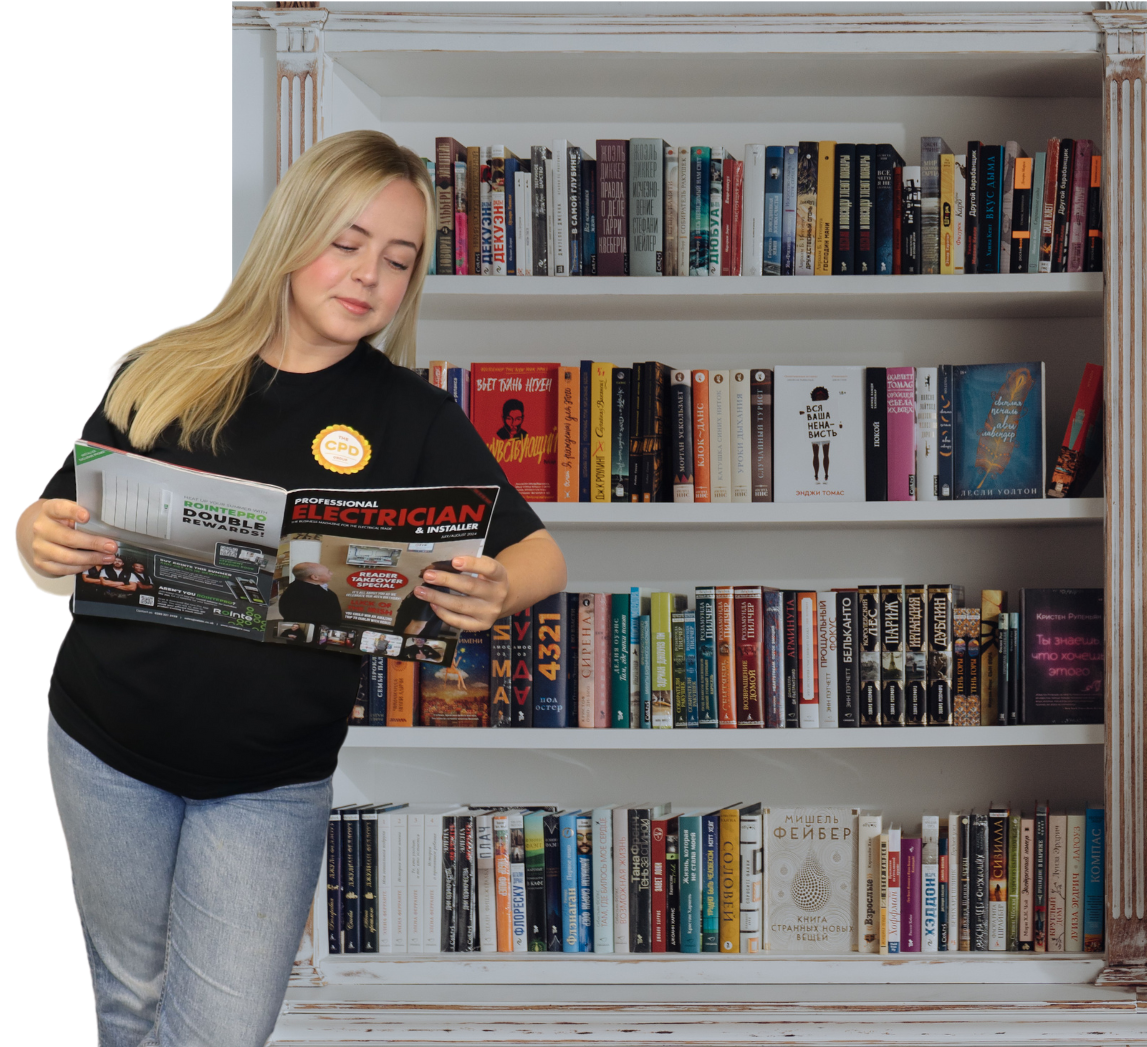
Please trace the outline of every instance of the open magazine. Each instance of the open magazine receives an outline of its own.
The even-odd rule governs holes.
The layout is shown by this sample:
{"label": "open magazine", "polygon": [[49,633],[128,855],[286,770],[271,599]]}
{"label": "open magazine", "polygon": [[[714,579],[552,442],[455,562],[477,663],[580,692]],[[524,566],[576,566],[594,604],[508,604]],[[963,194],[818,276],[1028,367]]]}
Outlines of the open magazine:
{"label": "open magazine", "polygon": [[176,466],[81,440],[75,446],[77,501],[92,514],[81,530],[115,539],[119,547],[115,562],[76,575],[75,613],[150,621],[316,649],[451,664],[459,633],[413,593],[426,569],[457,573],[450,563],[456,555],[481,556],[499,489],[495,486],[359,490],[285,489]]}

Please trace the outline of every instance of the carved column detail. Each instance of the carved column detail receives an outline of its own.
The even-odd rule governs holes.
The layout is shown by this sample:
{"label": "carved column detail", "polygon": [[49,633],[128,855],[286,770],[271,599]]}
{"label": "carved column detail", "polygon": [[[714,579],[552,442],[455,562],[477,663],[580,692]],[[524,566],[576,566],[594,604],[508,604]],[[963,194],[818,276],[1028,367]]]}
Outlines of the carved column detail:
{"label": "carved column detail", "polygon": [[307,148],[324,136],[321,122],[324,64],[323,29],[328,13],[325,9],[287,9],[283,10],[263,10],[258,13],[271,25],[276,34],[277,80],[277,181],[282,178],[292,162]]}
{"label": "carved column detail", "polygon": [[1144,641],[1147,618],[1144,571],[1147,513],[1145,402],[1147,395],[1147,337],[1144,317],[1147,226],[1145,56],[1147,52],[1147,11],[1125,9],[1094,13],[1104,35],[1104,148],[1105,322],[1106,672],[1107,966],[1099,980],[1104,983],[1147,984],[1147,808],[1144,801],[1147,766]]}

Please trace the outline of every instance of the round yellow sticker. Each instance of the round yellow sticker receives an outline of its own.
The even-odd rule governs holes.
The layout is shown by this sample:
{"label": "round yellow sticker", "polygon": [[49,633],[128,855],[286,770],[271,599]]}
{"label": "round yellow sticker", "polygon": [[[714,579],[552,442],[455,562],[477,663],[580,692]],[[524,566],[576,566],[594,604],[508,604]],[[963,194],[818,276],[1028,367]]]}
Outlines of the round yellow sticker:
{"label": "round yellow sticker", "polygon": [[362,470],[371,458],[371,445],[364,436],[348,426],[333,425],[325,428],[314,438],[312,445],[312,453],[317,462],[328,470],[342,474],[351,474]]}

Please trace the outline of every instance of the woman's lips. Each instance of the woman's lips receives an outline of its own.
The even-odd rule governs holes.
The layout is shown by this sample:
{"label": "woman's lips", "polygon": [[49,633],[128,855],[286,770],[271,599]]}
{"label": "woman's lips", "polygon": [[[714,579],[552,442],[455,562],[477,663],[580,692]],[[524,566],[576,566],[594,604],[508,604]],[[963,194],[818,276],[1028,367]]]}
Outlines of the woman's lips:
{"label": "woman's lips", "polygon": [[364,315],[370,311],[370,307],[368,303],[353,299],[338,297],[336,300],[340,302],[348,311],[358,316]]}

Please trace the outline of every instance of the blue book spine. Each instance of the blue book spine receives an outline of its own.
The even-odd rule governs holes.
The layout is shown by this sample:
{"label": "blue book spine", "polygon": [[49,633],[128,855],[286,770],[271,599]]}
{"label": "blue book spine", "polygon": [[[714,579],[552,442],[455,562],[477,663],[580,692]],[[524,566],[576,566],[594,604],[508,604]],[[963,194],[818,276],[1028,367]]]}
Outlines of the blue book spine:
{"label": "blue book spine", "polygon": [[781,268],[781,275],[795,275],[795,256],[798,146],[784,146],[783,151],[782,190]]}
{"label": "blue book spine", "polygon": [[515,176],[520,168],[520,160],[515,157],[507,157],[504,162],[504,199],[506,252],[506,275],[516,275],[516,224],[517,218],[515,206]]}
{"label": "blue book spine", "polygon": [[717,657],[715,633],[715,606],[713,589],[706,587],[695,590],[695,614],[698,685],[698,726],[704,728],[718,728],[717,673]]}
{"label": "blue book spine", "polygon": [[561,881],[562,952],[579,952],[579,931],[577,819],[579,812],[571,812],[559,816],[559,854]]}
{"label": "blue book spine", "polygon": [[711,147],[697,146],[690,149],[690,276],[709,275],[709,208],[711,188],[710,161]]}
{"label": "blue book spine", "polygon": [[650,615],[640,615],[639,620],[639,648],[640,652],[639,665],[640,669],[641,729],[651,729],[651,667],[652,649]]}
{"label": "blue book spine", "polygon": [[466,371],[460,367],[448,367],[447,372],[447,390],[459,406],[465,409],[465,398],[464,394],[465,378]]}
{"label": "blue book spine", "polygon": [[373,656],[369,657],[369,689],[367,713],[367,726],[386,726],[387,708],[387,659],[383,656]]}
{"label": "blue book spine", "polygon": [[568,664],[568,593],[560,592],[545,598],[534,605],[535,647],[535,663],[533,689],[533,727],[562,728],[568,726]]}
{"label": "blue book spine", "polygon": [[566,726],[577,729],[578,671],[579,642],[577,625],[580,593],[566,593],[566,642],[565,646],[566,668]]}
{"label": "blue book spine", "polygon": [[639,623],[642,607],[641,589],[635,586],[630,588],[629,615],[630,695],[630,711],[629,728],[638,730],[641,726],[641,673],[640,650],[640,627]]}
{"label": "blue book spine", "polygon": [[578,952],[593,952],[592,853],[592,818],[589,812],[578,813],[576,820],[577,903],[577,916]]}
{"label": "blue book spine", "polygon": [[679,894],[681,941],[681,953],[699,953],[701,949],[701,817],[697,815],[682,815],[679,819],[679,875],[680,889]]}
{"label": "blue book spine", "polygon": [[690,612],[684,620],[684,654],[686,697],[686,726],[690,728],[699,726],[698,668],[695,612]]}
{"label": "blue book spine", "polygon": [[1084,910],[1084,952],[1102,952],[1104,947],[1104,888],[1105,814],[1103,808],[1089,808],[1086,812],[1085,833]]}
{"label": "blue book spine", "polygon": [[582,360],[580,366],[580,405],[579,484],[579,502],[590,502],[590,459],[591,443],[590,422],[592,361]]}
{"label": "blue book spine", "polygon": [[597,275],[596,250],[596,218],[597,204],[596,165],[598,161],[582,158],[582,184],[581,188],[582,198],[581,227],[582,261],[582,275]]}
{"label": "blue book spine", "polygon": [[874,193],[875,271],[877,275],[893,275],[894,193],[893,186],[893,168],[904,166],[902,158],[890,144],[881,144],[876,147],[875,189]]}
{"label": "blue book spine", "polygon": [[701,816],[700,864],[701,902],[701,952],[719,952],[719,876],[718,871],[719,811]]}
{"label": "blue book spine", "polygon": [[780,146],[766,146],[764,203],[763,275],[781,275],[782,216],[783,210],[783,181],[784,149]]}
{"label": "blue book spine", "polygon": [[785,694],[783,676],[784,637],[783,624],[783,592],[771,589],[762,589],[763,605],[764,711],[766,728],[785,728]]}
{"label": "blue book spine", "polygon": [[326,854],[327,876],[327,906],[328,950],[329,954],[340,954],[342,950],[343,933],[342,878],[342,855],[341,818],[338,809],[332,809],[328,821]]}
{"label": "blue book spine", "polygon": [[939,365],[937,385],[937,495],[939,500],[948,500],[953,498],[953,458],[954,446],[952,365]]}
{"label": "blue book spine", "polygon": [[[434,160],[423,157],[432,184],[435,184],[436,172],[436,165]],[[427,275],[435,275],[437,271],[436,265],[437,259],[437,250],[431,251]]]}

